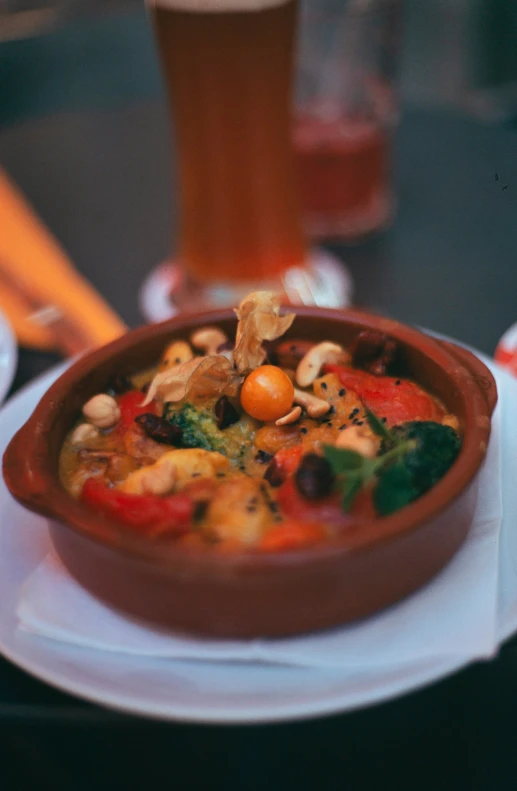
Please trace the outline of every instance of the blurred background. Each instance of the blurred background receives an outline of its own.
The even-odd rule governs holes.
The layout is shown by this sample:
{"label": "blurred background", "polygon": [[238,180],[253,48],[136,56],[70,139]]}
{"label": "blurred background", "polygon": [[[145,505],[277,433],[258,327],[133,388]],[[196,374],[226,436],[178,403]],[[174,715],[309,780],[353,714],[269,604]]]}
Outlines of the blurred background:
{"label": "blurred background", "polygon": [[[162,88],[152,33],[145,19],[145,11],[141,0],[0,0],[0,124],[5,125],[59,111],[116,105],[160,96]],[[401,75],[401,101],[418,105],[451,107],[470,114],[487,123],[515,123],[517,119],[517,2],[513,0],[406,0]]]}
{"label": "blurred background", "polygon": [[[401,123],[397,129],[394,162],[396,204],[393,224],[352,247],[328,238],[324,246],[350,272],[355,305],[442,332],[492,354],[503,332],[515,321],[515,297],[508,280],[517,272],[517,250],[515,228],[517,161],[515,154],[517,118],[517,0],[346,0],[357,9],[403,7],[402,35],[396,37]],[[147,318],[140,295],[145,277],[169,255],[177,237],[178,198],[171,186],[166,97],[152,31],[142,0],[0,0],[0,163],[77,268],[130,327]],[[86,308],[82,297],[69,302],[90,331],[99,314]],[[40,331],[33,344],[15,328],[21,346],[44,349]],[[29,368],[32,376],[49,361],[31,358]]]}

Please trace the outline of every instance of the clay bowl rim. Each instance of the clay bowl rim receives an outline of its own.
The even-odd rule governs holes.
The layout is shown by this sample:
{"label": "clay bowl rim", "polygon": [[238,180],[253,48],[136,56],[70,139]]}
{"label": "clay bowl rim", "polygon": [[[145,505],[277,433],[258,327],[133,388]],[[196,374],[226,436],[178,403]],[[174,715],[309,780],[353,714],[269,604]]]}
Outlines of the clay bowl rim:
{"label": "clay bowl rim", "polygon": [[396,321],[358,310],[296,307],[295,312],[299,317],[332,319],[339,324],[359,324],[362,329],[377,329],[416,349],[442,368],[457,388],[464,402],[465,424],[461,451],[451,470],[428,492],[416,501],[392,515],[358,523],[341,538],[331,543],[277,553],[243,552],[226,554],[199,550],[173,543],[167,546],[130,533],[119,524],[95,512],[66,492],[48,463],[48,437],[58,419],[59,407],[73,387],[100,364],[155,336],[182,333],[202,324],[216,324],[236,317],[231,309],[225,309],[184,314],[157,324],[145,325],[129,332],[120,338],[81,357],[56,380],[42,397],[32,414],[10,442],[3,459],[4,478],[12,495],[28,509],[52,519],[97,544],[133,559],[152,562],[163,567],[178,568],[185,562],[205,571],[240,567],[259,571],[278,568],[312,566],[356,553],[374,550],[378,546],[416,530],[439,515],[459,497],[476,474],[483,460],[489,435],[491,410],[480,387],[472,373],[438,341],[416,329]]}

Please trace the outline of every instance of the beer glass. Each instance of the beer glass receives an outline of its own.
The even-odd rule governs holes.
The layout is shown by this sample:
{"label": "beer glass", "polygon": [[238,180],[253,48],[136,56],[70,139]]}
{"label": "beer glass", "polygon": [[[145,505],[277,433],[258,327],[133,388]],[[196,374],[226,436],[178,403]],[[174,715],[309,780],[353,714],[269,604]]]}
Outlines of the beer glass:
{"label": "beer glass", "polygon": [[179,228],[177,251],[167,273],[177,308],[236,304],[242,295],[255,288],[270,288],[284,292],[288,301],[340,305],[346,300],[343,288],[344,277],[340,266],[307,250],[301,224],[292,136],[292,109],[298,0],[148,0],[162,67],[174,134],[178,178]]}

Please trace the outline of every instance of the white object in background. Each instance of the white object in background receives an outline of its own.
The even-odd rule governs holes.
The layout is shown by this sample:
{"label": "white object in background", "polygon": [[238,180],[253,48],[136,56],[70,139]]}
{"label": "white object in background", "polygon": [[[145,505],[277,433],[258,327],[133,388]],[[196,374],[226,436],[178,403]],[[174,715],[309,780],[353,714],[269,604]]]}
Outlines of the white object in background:
{"label": "white object in background", "polygon": [[14,376],[18,357],[16,340],[10,325],[4,314],[0,310],[0,403],[3,402],[12,383]]}

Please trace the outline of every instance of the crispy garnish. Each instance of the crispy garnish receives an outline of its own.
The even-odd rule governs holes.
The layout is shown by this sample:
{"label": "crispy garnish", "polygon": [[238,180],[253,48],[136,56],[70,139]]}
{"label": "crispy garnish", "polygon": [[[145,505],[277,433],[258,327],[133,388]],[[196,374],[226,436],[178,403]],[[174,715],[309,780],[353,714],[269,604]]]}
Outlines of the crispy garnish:
{"label": "crispy garnish", "polygon": [[272,341],[283,335],[291,325],[295,318],[295,314],[280,315],[280,296],[266,291],[258,291],[250,294],[243,300],[235,311],[238,319],[234,357],[239,373],[248,373],[263,364],[266,357],[266,351],[262,348],[263,341]]}
{"label": "crispy garnish", "polygon": [[194,400],[222,394],[231,395],[236,395],[243,378],[236,374],[231,363],[225,357],[218,355],[204,357],[196,357],[174,368],[158,374],[153,378],[143,405],[150,403],[154,398],[164,402],[178,402],[187,396]]}

